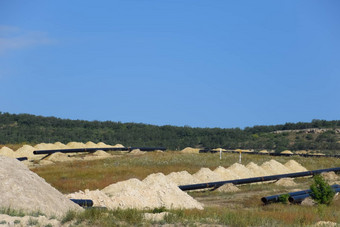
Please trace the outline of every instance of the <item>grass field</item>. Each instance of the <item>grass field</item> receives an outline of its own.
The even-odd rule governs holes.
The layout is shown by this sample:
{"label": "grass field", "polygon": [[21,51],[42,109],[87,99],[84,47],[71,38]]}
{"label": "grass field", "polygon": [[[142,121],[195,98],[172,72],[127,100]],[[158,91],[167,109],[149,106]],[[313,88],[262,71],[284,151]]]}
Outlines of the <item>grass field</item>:
{"label": "grass field", "polygon": [[[304,226],[311,225],[319,221],[330,221],[340,223],[340,199],[336,200],[329,206],[316,206],[308,207],[299,205],[279,204],[263,205],[259,198],[263,196],[289,192],[295,188],[304,189],[308,188],[312,181],[310,177],[295,180],[297,187],[286,188],[272,184],[255,184],[240,186],[241,191],[233,193],[222,193],[214,191],[200,192],[194,192],[188,193],[206,206],[204,210],[170,210],[163,220],[158,222],[147,221],[142,217],[145,211],[129,210],[106,211],[92,209],[80,214],[69,214],[64,221],[68,222],[72,221],[78,225],[103,226],[136,225],[141,223],[148,225],[169,223],[169,224],[193,226],[204,224],[239,226]],[[142,155],[118,155],[113,158],[93,161],[83,161],[43,166],[31,169],[63,193],[67,193],[87,189],[101,189],[113,183],[131,178],[144,179],[148,174],[159,172],[166,174],[175,171],[181,171],[185,170],[192,174],[196,172],[203,167],[207,167],[213,169],[219,166],[227,167],[238,161],[238,154],[223,154],[221,161],[218,154],[183,154],[171,152],[163,153],[149,153]],[[250,161],[260,165],[264,162],[273,159],[282,163],[294,159],[309,170],[325,168],[340,167],[340,159],[326,158],[280,157],[261,156],[245,154],[242,157],[242,164],[247,165]]]}

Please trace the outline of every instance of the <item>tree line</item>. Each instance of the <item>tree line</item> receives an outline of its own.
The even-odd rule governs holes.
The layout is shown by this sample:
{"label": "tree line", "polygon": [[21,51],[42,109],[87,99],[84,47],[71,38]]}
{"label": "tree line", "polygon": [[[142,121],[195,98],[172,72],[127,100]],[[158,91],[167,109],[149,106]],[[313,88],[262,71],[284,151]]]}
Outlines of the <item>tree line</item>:
{"label": "tree line", "polygon": [[[0,144],[15,144],[22,143],[35,144],[44,142],[47,143],[53,143],[59,141],[63,143],[67,143],[73,141],[85,142],[89,141],[98,142],[103,142],[114,145],[118,143],[128,146],[136,146],[140,147],[149,146],[162,146],[174,150],[179,150],[189,146],[194,147],[200,147],[215,148],[220,147],[228,149],[267,149],[281,151],[286,149],[295,150],[317,149],[322,150],[340,150],[340,144],[338,142],[340,139],[336,129],[340,127],[340,121],[314,120],[310,122],[287,123],[281,125],[261,126],[247,127],[243,129],[237,128],[198,128],[186,126],[182,127],[166,125],[160,126],[137,123],[125,123],[109,121],[93,121],[62,119],[54,117],[49,117],[37,116],[29,114],[13,114],[0,112]],[[318,128],[329,129],[321,133],[307,133],[299,130],[310,128]],[[275,131],[285,131],[279,133],[274,133]],[[286,131],[284,130],[298,130],[296,131]]]}

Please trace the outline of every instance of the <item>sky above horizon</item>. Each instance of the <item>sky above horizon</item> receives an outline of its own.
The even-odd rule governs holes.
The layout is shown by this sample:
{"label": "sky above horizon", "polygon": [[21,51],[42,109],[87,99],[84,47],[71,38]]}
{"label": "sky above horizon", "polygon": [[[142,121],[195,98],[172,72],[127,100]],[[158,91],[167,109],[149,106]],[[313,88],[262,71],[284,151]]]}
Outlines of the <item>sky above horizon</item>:
{"label": "sky above horizon", "polygon": [[71,119],[130,122],[163,125],[226,128],[281,124],[288,122],[309,122],[314,119],[339,120],[340,106],[340,14],[340,1],[294,0],[280,1],[260,0],[228,1],[174,0],[152,1],[148,0],[94,1],[41,1],[0,0],[0,112],[25,113]]}

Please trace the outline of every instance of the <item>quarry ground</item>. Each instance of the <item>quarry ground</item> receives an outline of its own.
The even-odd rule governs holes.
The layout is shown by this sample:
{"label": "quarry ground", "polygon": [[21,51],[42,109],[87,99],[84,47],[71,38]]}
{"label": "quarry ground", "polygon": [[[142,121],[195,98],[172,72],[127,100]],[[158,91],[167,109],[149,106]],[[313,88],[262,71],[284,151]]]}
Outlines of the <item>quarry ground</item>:
{"label": "quarry ground", "polygon": [[[168,214],[159,220],[144,221],[143,211],[133,210],[121,211],[117,213],[110,211],[88,211],[87,218],[74,216],[89,225],[110,226],[115,219],[115,225],[133,225],[143,223],[147,225],[181,225],[185,226],[208,225],[251,226],[308,226],[323,221],[340,223],[340,200],[338,196],[330,206],[306,206],[286,204],[277,204],[263,205],[260,199],[264,196],[290,192],[300,189],[308,189],[312,182],[312,178],[300,178],[294,180],[297,185],[288,187],[277,185],[273,183],[253,184],[238,186],[240,190],[236,192],[221,192],[213,191],[189,192],[190,195],[205,206],[205,210],[168,210]],[[177,152],[149,153],[138,155],[131,155],[112,152],[115,156],[108,159],[89,161],[64,162],[43,166],[37,166],[31,169],[61,192],[68,193],[88,189],[101,189],[113,183],[134,178],[142,180],[150,174],[160,172],[165,174],[187,170],[192,175],[204,166],[212,170],[220,166],[227,167],[237,162],[240,157],[236,154],[223,153],[221,161],[218,154],[182,154]],[[250,161],[260,165],[265,162],[274,159],[281,164],[293,159],[309,170],[337,167],[340,167],[340,159],[328,158],[276,157],[242,154],[242,164],[247,165]],[[149,211],[153,213],[158,213],[158,211]]]}

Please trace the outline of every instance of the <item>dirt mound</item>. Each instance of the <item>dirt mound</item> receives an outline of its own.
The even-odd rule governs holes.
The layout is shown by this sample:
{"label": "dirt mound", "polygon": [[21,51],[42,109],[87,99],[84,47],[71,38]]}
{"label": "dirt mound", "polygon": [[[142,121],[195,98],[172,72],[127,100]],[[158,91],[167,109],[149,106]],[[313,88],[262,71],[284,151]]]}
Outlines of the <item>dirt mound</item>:
{"label": "dirt mound", "polygon": [[266,150],[263,150],[259,151],[259,153],[267,154],[270,153]]}
{"label": "dirt mound", "polygon": [[208,168],[201,168],[199,171],[192,175],[195,178],[201,183],[205,183],[209,182],[220,181],[222,180],[220,175],[214,172]]}
{"label": "dirt mound", "polygon": [[329,172],[324,172],[320,174],[326,181],[335,181],[339,180],[339,176],[333,171]]}
{"label": "dirt mound", "polygon": [[54,153],[45,159],[46,160],[54,162],[59,162],[70,161],[72,160],[67,154],[59,152],[55,152],[57,153]]}
{"label": "dirt mound", "polygon": [[95,156],[106,157],[110,157],[112,156],[108,153],[102,150],[98,150],[92,154]]}
{"label": "dirt mound", "polygon": [[243,165],[238,163],[235,163],[228,168],[227,169],[235,174],[236,174],[241,178],[248,178],[255,177],[255,175],[248,169]]}
{"label": "dirt mound", "polygon": [[185,148],[179,152],[183,153],[198,154],[199,153],[199,149],[195,148],[187,147]]}
{"label": "dirt mound", "polygon": [[255,177],[263,176],[267,176],[268,174],[263,168],[252,162],[251,162],[247,164],[246,167],[253,175]]}
{"label": "dirt mound", "polygon": [[225,181],[228,180],[240,179],[240,176],[239,176],[231,171],[221,166],[220,166],[216,168],[213,172],[220,175],[221,180]]}
{"label": "dirt mound", "polygon": [[292,171],[280,163],[272,159],[272,160],[266,162],[261,165],[261,166],[268,174],[269,175],[275,175],[282,174],[291,173]]}
{"label": "dirt mound", "polygon": [[309,153],[305,150],[299,150],[294,153],[298,154],[307,154]]}
{"label": "dirt mound", "polygon": [[281,154],[292,154],[294,153],[289,150],[284,150],[286,151],[282,151]]}
{"label": "dirt mound", "polygon": [[84,143],[78,142],[68,142],[66,146],[71,149],[74,148],[86,148],[86,145]]}
{"label": "dirt mound", "polygon": [[108,195],[107,195],[103,192],[99,190],[90,191],[89,189],[84,190],[86,191],[81,191],[73,193],[66,195],[67,198],[72,199],[88,199],[93,201],[93,206],[96,207],[106,207],[112,209],[114,209],[115,208],[111,205],[114,204],[114,203]]}
{"label": "dirt mound", "polygon": [[89,141],[85,144],[86,148],[96,148],[97,146],[98,145],[92,142],[93,141]]}
{"label": "dirt mound", "polygon": [[183,171],[179,172],[173,172],[167,175],[166,176],[168,180],[176,184],[177,185],[182,185],[195,184],[200,183],[199,180],[198,180],[189,173],[186,171]]}
{"label": "dirt mound", "polygon": [[288,187],[296,186],[297,185],[294,181],[294,179],[290,178],[281,178],[283,179],[279,179],[276,183],[275,181],[275,185],[281,186]]}
{"label": "dirt mound", "polygon": [[293,160],[289,160],[288,162],[283,165],[290,170],[292,172],[303,172],[308,171],[308,170],[297,162]]}
{"label": "dirt mound", "polygon": [[67,149],[67,146],[64,144],[60,142],[55,142],[54,144],[56,149]]}
{"label": "dirt mound", "polygon": [[37,158],[38,157],[33,154],[34,149],[35,150],[36,150],[35,148],[29,145],[25,145],[23,146],[17,150],[15,151],[16,155],[16,157],[27,157],[31,159]]}
{"label": "dirt mound", "polygon": [[139,149],[133,149],[133,150],[129,152],[129,154],[136,155],[144,154],[147,152],[142,151]]}
{"label": "dirt mound", "polygon": [[5,146],[1,148],[0,151],[0,155],[9,157],[13,158],[17,157],[16,156],[15,152],[11,149]]}
{"label": "dirt mound", "polygon": [[56,144],[48,143],[41,143],[36,145],[33,147],[37,150],[48,150],[59,149],[54,145]]}
{"label": "dirt mound", "polygon": [[97,143],[97,147],[101,148],[110,147],[112,146],[106,144],[102,142],[98,142],[100,143]]}
{"label": "dirt mound", "polygon": [[121,144],[117,144],[112,147],[119,148],[123,148],[125,147]]}
{"label": "dirt mound", "polygon": [[60,217],[70,210],[81,210],[83,209],[68,199],[62,194],[50,185],[42,178],[28,169],[25,165],[14,159],[2,156],[0,156],[0,196],[0,206],[6,208],[10,208],[18,210],[22,210],[28,212],[33,212],[40,211],[45,214],[50,216],[55,215]]}
{"label": "dirt mound", "polygon": [[[191,197],[186,193],[179,189],[177,185],[169,181],[165,175],[161,173],[153,174],[150,175],[142,181],[138,181],[134,180],[131,186],[128,181],[124,182],[120,182],[116,184],[111,185],[101,190],[106,193],[110,197],[113,202],[111,205],[111,209],[120,208],[124,209],[131,208],[143,209],[150,208],[164,207],[168,209],[192,209],[196,208],[199,209],[203,209],[202,205]],[[136,181],[138,185],[136,188]]]}
{"label": "dirt mound", "polygon": [[221,192],[235,192],[241,190],[234,185],[235,184],[229,183],[229,184],[225,184],[217,189],[216,191]]}

